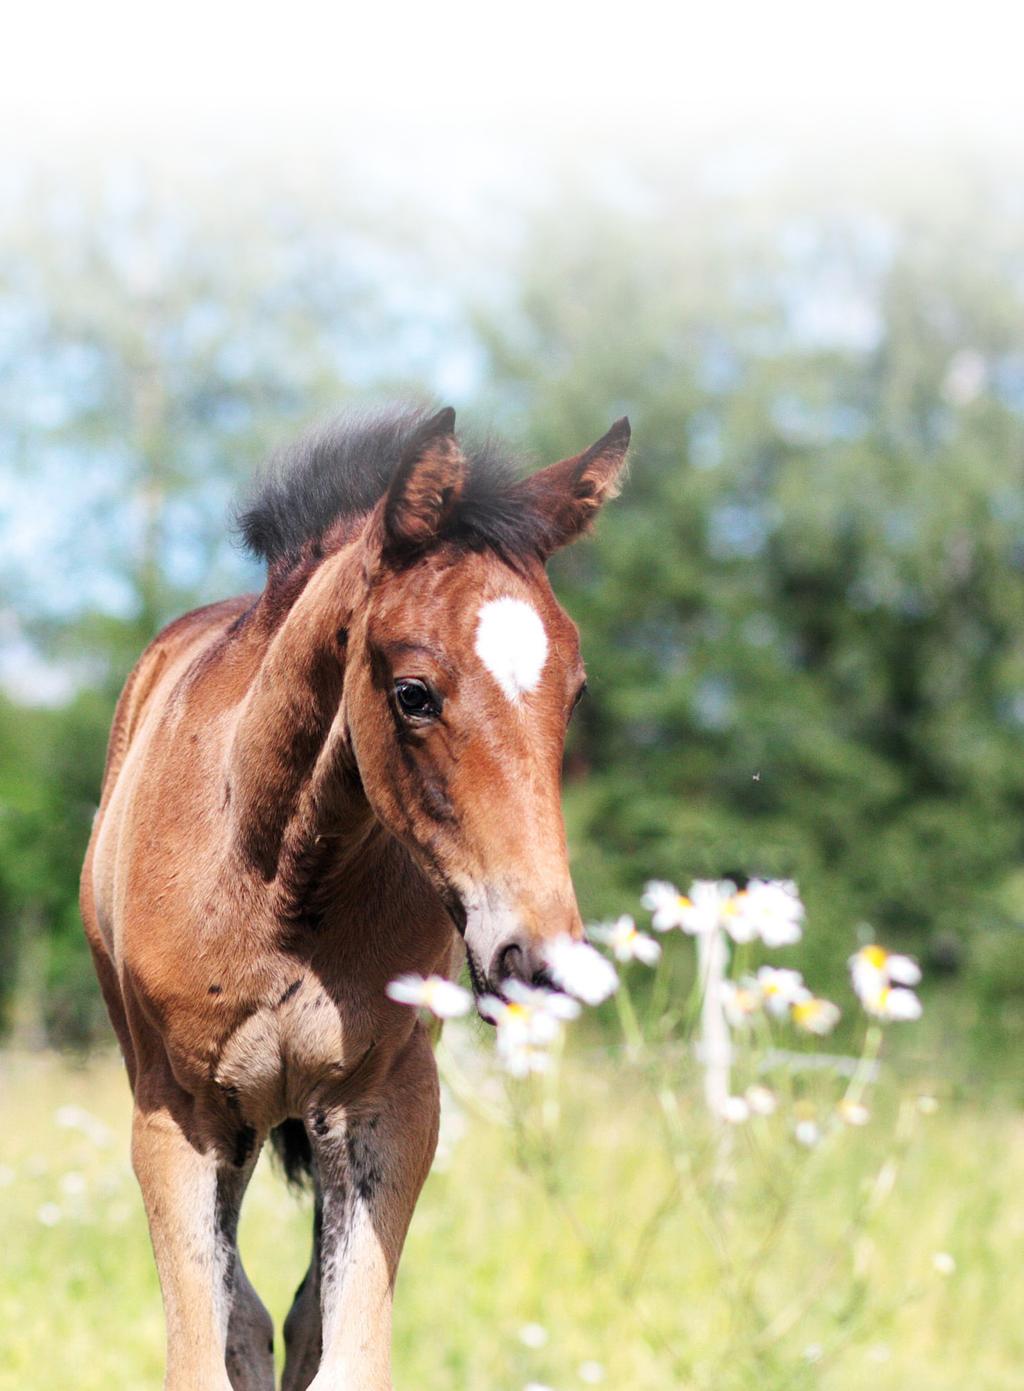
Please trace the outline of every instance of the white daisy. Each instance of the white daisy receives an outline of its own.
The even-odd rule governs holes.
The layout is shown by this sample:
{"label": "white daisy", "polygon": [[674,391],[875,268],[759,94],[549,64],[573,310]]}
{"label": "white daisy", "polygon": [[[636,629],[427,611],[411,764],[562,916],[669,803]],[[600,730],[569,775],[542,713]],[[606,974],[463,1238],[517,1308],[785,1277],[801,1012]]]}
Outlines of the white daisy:
{"label": "white daisy", "polygon": [[922,1006],[919,998],[914,991],[901,987],[890,987],[884,984],[878,986],[875,991],[861,996],[861,1001],[866,1011],[878,1019],[888,1021],[914,1021],[920,1019],[922,1014]]}
{"label": "white daisy", "polygon": [[500,1065],[513,1076],[522,1077],[532,1072],[544,1072],[550,1067],[550,1049],[559,1036],[563,1022],[579,1016],[580,1006],[576,1001],[560,993],[531,988],[520,982],[510,980],[505,987],[508,998],[504,1000],[491,996],[483,996],[479,1002],[479,1011],[497,1025],[496,1050]]}
{"label": "white daisy", "polygon": [[652,913],[652,928],[659,933],[682,927],[682,911],[691,906],[689,899],[682,895],[674,885],[666,881],[649,881],[646,885],[641,901],[644,907]]}
{"label": "white daisy", "polygon": [[805,991],[802,996],[791,1003],[790,1012],[793,1022],[801,1029],[817,1036],[823,1036],[832,1032],[841,1017],[841,1011],[833,1002],[812,995],[809,991]]}
{"label": "white daisy", "polygon": [[785,1017],[793,1003],[802,998],[807,993],[801,973],[795,970],[764,965],[758,970],[756,980],[767,1012],[777,1018]]}
{"label": "white daisy", "polygon": [[440,1019],[452,1018],[467,1014],[472,1006],[472,998],[469,992],[446,978],[434,974],[425,978],[417,974],[409,973],[392,980],[386,987],[386,994],[394,1001],[407,1005],[426,1009]]}
{"label": "white daisy", "polygon": [[889,952],[878,944],[870,944],[863,947],[850,958],[849,965],[853,987],[859,998],[863,1001],[877,996],[880,990],[893,985],[908,987],[916,986],[921,980],[920,968],[909,956]]}
{"label": "white daisy", "polygon": [[773,1114],[777,1108],[778,1103],[775,1094],[768,1088],[758,1084],[754,1084],[746,1089],[744,1095],[751,1114],[766,1116]]}
{"label": "white daisy", "polygon": [[740,981],[725,980],[721,983],[720,990],[723,1011],[729,1024],[735,1028],[747,1026],[761,1009],[762,999],[756,981],[749,977],[745,977]]}
{"label": "white daisy", "polygon": [[547,943],[545,957],[553,979],[560,988],[588,1005],[598,1005],[614,993],[619,983],[614,967],[589,944],[572,939],[565,933]]}
{"label": "white daisy", "polygon": [[741,894],[737,895],[737,916],[749,920],[751,935],[759,936],[770,950],[800,941],[805,910],[794,882],[786,880],[770,880],[753,879]]}
{"label": "white daisy", "polygon": [[539,1349],[545,1346],[548,1340],[548,1333],[544,1326],[533,1321],[522,1326],[519,1331],[519,1340],[525,1346],[533,1350]]}
{"label": "white daisy", "polygon": [[719,1113],[722,1119],[730,1124],[741,1124],[748,1120],[751,1112],[750,1104],[743,1096],[728,1096],[721,1102]]}
{"label": "white daisy", "polygon": [[[745,910],[747,890],[738,891],[732,881],[720,881],[716,884],[707,886],[707,899],[712,898],[709,891],[712,887],[718,893],[718,925],[725,930],[735,943],[742,944],[754,941],[758,934],[758,928],[755,918]],[[697,891],[699,885],[695,884],[691,892]]]}
{"label": "white daisy", "polygon": [[588,928],[588,935],[611,949],[617,960],[624,963],[634,959],[653,967],[661,956],[661,946],[655,939],[637,929],[634,919],[629,915],[622,915],[614,923],[594,925]]}
{"label": "white daisy", "polygon": [[814,1119],[800,1119],[794,1129],[794,1136],[798,1143],[807,1148],[812,1148],[818,1144],[821,1138],[820,1128]]}
{"label": "white daisy", "polygon": [[867,1107],[861,1103],[849,1100],[844,1098],[837,1103],[837,1112],[840,1118],[845,1124],[855,1127],[865,1126],[870,1120],[870,1113]]}

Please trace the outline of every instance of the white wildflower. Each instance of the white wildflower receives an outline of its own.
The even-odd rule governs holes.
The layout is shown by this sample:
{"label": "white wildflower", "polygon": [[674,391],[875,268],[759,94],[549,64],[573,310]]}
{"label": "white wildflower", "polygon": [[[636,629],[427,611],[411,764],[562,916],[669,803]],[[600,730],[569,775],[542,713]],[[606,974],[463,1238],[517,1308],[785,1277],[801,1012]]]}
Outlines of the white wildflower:
{"label": "white wildflower", "polygon": [[614,993],[619,983],[614,967],[589,944],[572,939],[565,933],[547,943],[545,956],[552,977],[559,988],[589,1005],[598,1005]]}
{"label": "white wildflower", "polygon": [[551,1062],[550,1049],[559,1037],[563,1022],[578,1016],[581,1008],[576,1001],[563,994],[533,988],[514,980],[506,984],[507,1001],[486,995],[479,1002],[480,1012],[497,1025],[496,1052],[502,1067],[513,1076],[524,1077],[530,1073],[548,1071]]}
{"label": "white wildflower", "polygon": [[738,891],[733,881],[723,880],[719,881],[696,881],[691,887],[690,895],[693,901],[697,933],[711,931],[717,928],[724,929],[737,944],[753,941],[757,934],[755,922],[743,912],[746,891]]}
{"label": "white wildflower", "polygon": [[721,1102],[719,1113],[722,1119],[730,1124],[741,1124],[748,1120],[750,1115],[750,1107],[748,1101],[743,1096],[728,1096]]}
{"label": "white wildflower", "polygon": [[763,1085],[756,1084],[747,1088],[744,1096],[751,1113],[761,1116],[767,1116],[773,1114],[777,1108],[777,1098],[771,1090]]}
{"label": "white wildflower", "polygon": [[[689,935],[700,936],[711,934],[724,926],[727,915],[736,911],[732,907],[736,894],[736,886],[730,881],[697,880],[692,883],[688,895],[676,895],[675,904],[671,904],[666,893],[662,899],[660,916],[657,912],[652,924],[658,931],[677,926]],[[673,886],[660,885],[658,889],[668,889]],[[653,901],[653,896],[648,895],[645,901]]]}
{"label": "white wildflower", "polygon": [[48,1227],[53,1227],[59,1223],[62,1217],[62,1212],[60,1208],[56,1203],[50,1202],[46,1202],[37,1209],[37,1218],[40,1223]]}
{"label": "white wildflower", "polygon": [[800,941],[805,910],[795,884],[787,880],[767,880],[754,879],[736,897],[734,910],[736,918],[744,922],[747,935],[735,940],[750,940],[757,935],[770,950]]}
{"label": "white wildflower", "polygon": [[766,1011],[777,1018],[785,1017],[788,1013],[791,1005],[803,998],[807,992],[800,972],[790,969],[777,968],[766,964],[758,970],[756,980]]}
{"label": "white wildflower", "polygon": [[890,953],[878,944],[869,944],[850,957],[849,966],[854,990],[867,1012],[882,1020],[917,1020],[921,1014],[921,1005],[917,995],[909,987],[919,984],[921,977],[920,969],[912,959],[904,955]]}
{"label": "white wildflower", "polygon": [[659,933],[682,927],[682,912],[692,906],[689,899],[682,895],[674,885],[666,881],[649,881],[646,885],[641,901],[643,905],[652,915],[652,928]]}
{"label": "white wildflower", "polygon": [[933,1115],[939,1110],[939,1104],[936,1098],[930,1095],[924,1094],[918,1096],[916,1100],[916,1105],[920,1114],[925,1115]]}
{"label": "white wildflower", "polygon": [[837,1103],[837,1112],[840,1118],[845,1124],[855,1127],[865,1126],[870,1120],[870,1112],[866,1106],[861,1103],[844,1098]]}
{"label": "white wildflower", "polygon": [[814,1119],[802,1119],[795,1125],[794,1135],[798,1143],[807,1148],[812,1148],[819,1143],[821,1136],[820,1128]]}
{"label": "white wildflower", "polygon": [[386,988],[386,994],[393,1000],[402,1004],[426,1009],[440,1019],[452,1018],[467,1014],[472,1006],[472,998],[469,992],[446,978],[436,975],[425,977],[411,973],[400,976],[389,983]]}
{"label": "white wildflower", "polygon": [[921,1001],[914,992],[901,985],[891,986],[882,981],[878,981],[873,989],[864,989],[860,994],[860,1000],[868,1014],[872,1014],[878,1020],[894,1020],[898,1021],[921,1020]]}
{"label": "white wildflower", "polygon": [[793,1022],[801,1029],[817,1036],[823,1036],[832,1032],[842,1015],[839,1007],[832,1002],[806,993],[791,1004],[790,1011]]}
{"label": "white wildflower", "polygon": [[864,1008],[870,1013],[881,1019],[891,1021],[915,1021],[921,1018],[922,1006],[919,998],[914,991],[901,987],[882,989],[872,998],[863,999]]}
{"label": "white wildflower", "polygon": [[720,995],[723,1011],[729,1024],[735,1028],[740,1028],[748,1025],[761,1009],[761,995],[756,982],[751,977],[745,977],[740,981],[725,980],[720,985]]}
{"label": "white wildflower", "polygon": [[953,1275],[956,1270],[956,1262],[954,1257],[948,1252],[935,1252],[932,1257],[932,1266],[937,1273],[947,1278]]}
{"label": "white wildflower", "polygon": [[638,930],[631,915],[622,915],[613,923],[592,925],[588,930],[588,934],[592,939],[609,947],[618,961],[623,963],[636,960],[653,967],[661,956],[661,946],[654,938]]}
{"label": "white wildflower", "polygon": [[548,1334],[543,1325],[535,1322],[524,1324],[520,1329],[518,1336],[521,1343],[530,1349],[537,1350],[545,1346],[548,1340]]}
{"label": "white wildflower", "polygon": [[591,1385],[599,1384],[604,1379],[605,1373],[603,1365],[595,1360],[587,1360],[579,1365],[578,1372],[580,1379],[585,1383]]}

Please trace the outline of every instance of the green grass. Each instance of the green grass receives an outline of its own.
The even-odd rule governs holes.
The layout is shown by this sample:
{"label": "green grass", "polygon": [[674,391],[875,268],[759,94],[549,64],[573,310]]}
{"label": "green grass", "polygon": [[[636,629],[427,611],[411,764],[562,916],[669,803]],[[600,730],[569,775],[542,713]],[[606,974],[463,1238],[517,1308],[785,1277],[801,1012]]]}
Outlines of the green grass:
{"label": "green grass", "polygon": [[[816,1150],[801,1151],[783,1114],[740,1128],[724,1156],[704,1124],[693,1079],[680,1072],[680,1149],[668,1144],[646,1071],[596,1050],[568,1061],[559,1119],[548,1108],[544,1130],[517,1132],[470,1112],[426,1186],[407,1245],[396,1300],[396,1386],[426,1391],[519,1391],[529,1381],[581,1389],[580,1363],[602,1363],[606,1386],[631,1391],[821,1388],[825,1391],[976,1391],[1020,1386],[1024,1356],[1019,1257],[1024,1237],[1024,1122],[1009,1106],[950,1097],[929,1117],[913,1105],[914,1085],[879,1096],[870,1125],[837,1133]],[[119,1064],[108,1056],[78,1068],[55,1057],[0,1056],[0,1391],[160,1387],[163,1320],[143,1216],[128,1161],[129,1092]],[[254,1179],[243,1220],[242,1247],[248,1269],[279,1326],[308,1253],[308,1214],[263,1161]],[[531,1352],[517,1334],[530,1321],[546,1327],[548,1344]],[[955,1257],[956,1272],[943,1278],[931,1262],[940,1250]],[[79,1107],[103,1126],[84,1134],[82,1116],[66,1107]]]}

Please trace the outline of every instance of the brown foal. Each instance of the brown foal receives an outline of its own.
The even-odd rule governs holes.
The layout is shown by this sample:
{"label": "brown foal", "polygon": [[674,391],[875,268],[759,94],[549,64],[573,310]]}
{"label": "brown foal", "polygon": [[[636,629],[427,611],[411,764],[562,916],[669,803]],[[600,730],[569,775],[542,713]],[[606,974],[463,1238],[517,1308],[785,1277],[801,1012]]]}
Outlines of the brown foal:
{"label": "brown foal", "polygon": [[544,572],[546,557],[581,533],[617,486],[630,434],[625,419],[587,451],[520,480],[492,447],[462,450],[448,409],[429,419],[408,410],[329,429],[280,460],[240,523],[250,546],[269,563],[263,593],[217,603],[182,617],[157,636],[130,676],[114,716],[101,804],[82,874],[82,912],[106,1004],[122,1047],[134,1096],[132,1155],[149,1222],[168,1324],[166,1386],[174,1391],[267,1391],[274,1386],[272,1322],[245,1274],[235,1245],[240,1204],[262,1144],[274,1128],[291,1162],[308,1166],[317,1192],[312,1261],[286,1323],[285,1388],[389,1388],[391,1295],[408,1223],[435,1150],[438,1082],[429,1038],[413,1012],[387,998],[384,987],[400,972],[449,972],[462,936],[474,989],[499,993],[508,978],[541,979],[544,939],[582,931],[568,865],[559,800],[565,726],[584,685],[576,628],[557,603]]}

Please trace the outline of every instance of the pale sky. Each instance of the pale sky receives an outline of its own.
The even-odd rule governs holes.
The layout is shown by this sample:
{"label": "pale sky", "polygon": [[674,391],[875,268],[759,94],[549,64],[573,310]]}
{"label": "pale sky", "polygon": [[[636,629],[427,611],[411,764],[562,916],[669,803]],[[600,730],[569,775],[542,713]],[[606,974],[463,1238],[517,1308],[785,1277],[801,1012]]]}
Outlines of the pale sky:
{"label": "pale sky", "polygon": [[1017,139],[1024,131],[1024,85],[1021,70],[1024,7],[987,0],[953,4],[915,0],[761,0],[757,2],[599,4],[597,0],[496,5],[447,0],[432,4],[265,4],[186,0],[169,6],[112,0],[48,3],[8,8],[0,66],[0,143],[22,147],[129,137],[167,141],[213,131],[258,143],[367,123],[368,133],[381,122],[412,130],[470,129],[495,120],[520,128],[595,131],[642,126],[648,133],[744,128],[817,137],[961,134]]}

